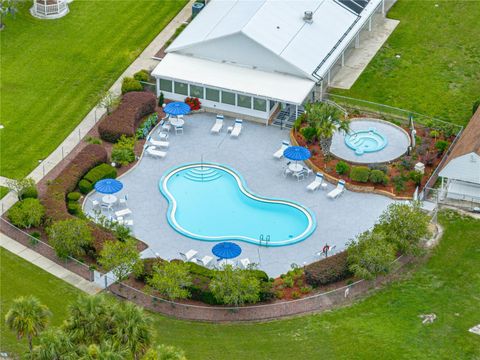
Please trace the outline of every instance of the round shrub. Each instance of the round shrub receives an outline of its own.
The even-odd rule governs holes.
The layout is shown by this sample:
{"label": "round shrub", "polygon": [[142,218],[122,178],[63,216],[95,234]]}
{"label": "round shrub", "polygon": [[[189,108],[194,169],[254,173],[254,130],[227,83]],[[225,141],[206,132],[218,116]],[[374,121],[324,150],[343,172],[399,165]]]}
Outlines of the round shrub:
{"label": "round shrub", "polygon": [[17,202],[13,207],[9,209],[8,213],[8,217],[11,223],[16,226],[20,228],[29,228],[32,226],[36,227],[41,224],[45,214],[45,210],[43,206],[38,199],[28,198],[24,200]]}
{"label": "round shrub", "polygon": [[81,212],[81,208],[80,204],[76,202],[70,201],[69,203],[68,201],[67,208],[68,212],[73,215],[79,215]]}
{"label": "round shrub", "polygon": [[70,201],[76,202],[77,201],[80,199],[81,195],[79,192],[72,192],[67,195],[67,200]]}
{"label": "round shrub", "polygon": [[369,180],[374,183],[377,184],[382,183],[380,184],[386,185],[388,182],[388,178],[383,171],[379,170],[372,170],[370,173]]}
{"label": "round shrub", "polygon": [[368,167],[362,166],[353,166],[351,169],[350,174],[350,178],[354,181],[362,182],[364,183],[368,182],[370,173],[370,169]]}
{"label": "round shrub", "polygon": [[82,194],[88,194],[93,188],[93,187],[92,183],[87,180],[83,179],[82,178],[78,184],[79,189]]}
{"label": "round shrub", "polygon": [[149,80],[149,74],[147,70],[141,70],[137,72],[133,75],[134,79],[139,81],[148,82]]}
{"label": "round shrub", "polygon": [[411,171],[408,176],[411,181],[415,183],[415,185],[420,186],[422,181],[423,175],[421,172],[417,171]]}
{"label": "round shrub", "polygon": [[97,181],[108,178],[116,178],[117,176],[117,171],[114,167],[109,164],[103,163],[91,169],[84,177],[84,179],[88,181],[92,184],[95,184]]}
{"label": "round shrub", "polygon": [[435,147],[439,153],[443,153],[448,147],[448,142],[443,140],[440,140],[435,143]]}
{"label": "round shrub", "polygon": [[123,94],[134,91],[143,91],[143,87],[141,83],[137,80],[133,78],[127,77],[126,76],[123,80],[121,90],[122,94]]}
{"label": "round shrub", "polygon": [[349,165],[345,162],[343,161],[339,161],[336,165],[336,172],[340,175],[342,175],[348,173],[349,169],[350,169]]}
{"label": "round shrub", "polygon": [[440,135],[439,131],[435,130],[431,130],[429,134],[430,137],[433,138],[438,138]]}
{"label": "round shrub", "polygon": [[31,187],[26,188],[23,192],[21,196],[22,199],[33,198],[38,198],[38,192],[35,186],[31,186]]}

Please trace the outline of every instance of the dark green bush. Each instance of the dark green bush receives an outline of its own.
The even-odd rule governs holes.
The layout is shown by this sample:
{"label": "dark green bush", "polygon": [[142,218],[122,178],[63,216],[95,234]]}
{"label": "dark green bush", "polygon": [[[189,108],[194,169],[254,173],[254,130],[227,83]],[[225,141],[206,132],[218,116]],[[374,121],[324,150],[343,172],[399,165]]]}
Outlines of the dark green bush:
{"label": "dark green bush", "polygon": [[336,172],[340,175],[342,175],[348,173],[349,169],[350,169],[349,165],[345,162],[343,161],[339,161],[336,165]]}
{"label": "dark green bush", "polygon": [[38,198],[38,192],[35,186],[31,186],[33,187],[29,187],[24,190],[21,196],[22,200],[24,199],[31,198]]}
{"label": "dark green bush", "polygon": [[344,279],[351,275],[351,274],[348,268],[347,257],[347,252],[344,251],[334,255],[310,264],[305,267],[305,279],[308,284],[312,286],[317,286],[330,284]]}
{"label": "dark green bush", "polygon": [[314,127],[307,127],[301,129],[301,133],[304,137],[307,142],[308,143],[312,143],[315,139],[317,135],[317,129]]}
{"label": "dark green bush", "polygon": [[83,179],[79,181],[78,185],[79,189],[82,194],[88,194],[93,188],[93,187],[92,183],[87,180]]}
{"label": "dark green bush", "polygon": [[164,96],[163,92],[161,92],[158,98],[158,106],[161,107],[163,106],[164,102]]}
{"label": "dark green bush", "polygon": [[81,207],[79,203],[74,201],[69,201],[67,204],[67,209],[69,213],[73,215],[77,215],[81,214]]}
{"label": "dark green bush", "polygon": [[448,141],[440,140],[435,143],[435,148],[437,149],[438,153],[443,154],[448,147],[449,145]]}
{"label": "dark green bush", "polygon": [[421,172],[417,171],[411,171],[408,176],[409,179],[414,182],[417,186],[421,185],[421,180],[422,182],[423,175]]}
{"label": "dark green bush", "polygon": [[72,192],[67,195],[67,200],[70,201],[76,202],[77,201],[80,199],[81,195],[79,192]]}
{"label": "dark green bush", "polygon": [[414,162],[413,162],[411,157],[409,156],[404,156],[401,160],[400,166],[404,168],[406,170],[412,170],[414,167]]}
{"label": "dark green bush", "polygon": [[123,80],[121,90],[122,94],[135,91],[143,91],[143,87],[141,83],[137,80],[133,78],[129,77],[125,77]]}
{"label": "dark green bush", "polygon": [[368,167],[364,166],[353,166],[350,171],[350,177],[353,181],[364,182],[364,183],[368,182],[370,173],[370,169]]}
{"label": "dark green bush", "polygon": [[94,185],[97,181],[108,178],[116,178],[117,174],[117,170],[109,164],[103,163],[91,169],[84,177],[84,179],[88,181]]}
{"label": "dark green bush", "polygon": [[147,70],[141,70],[137,72],[136,72],[133,77],[135,78],[133,79],[144,82],[148,82],[150,77],[150,76]]}
{"label": "dark green bush", "polygon": [[380,170],[372,170],[370,173],[369,180],[374,183],[380,183],[384,185],[386,185],[388,182],[388,178],[385,174],[385,173]]}
{"label": "dark green bush", "polygon": [[405,176],[401,175],[398,175],[392,178],[392,182],[394,185],[395,190],[396,192],[400,192],[404,191],[406,187],[405,186],[406,179]]}
{"label": "dark green bush", "polygon": [[388,173],[388,169],[387,165],[379,164],[369,164],[368,166],[370,170],[379,170],[386,174]]}

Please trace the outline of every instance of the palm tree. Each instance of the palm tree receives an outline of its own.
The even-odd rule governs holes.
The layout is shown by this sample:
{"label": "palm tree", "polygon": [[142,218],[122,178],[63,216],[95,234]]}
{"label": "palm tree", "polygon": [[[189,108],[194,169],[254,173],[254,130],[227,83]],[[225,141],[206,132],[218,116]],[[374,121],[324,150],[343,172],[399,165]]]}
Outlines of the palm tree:
{"label": "palm tree", "polygon": [[329,156],[333,136],[336,131],[342,131],[346,133],[350,132],[350,123],[339,109],[329,104],[321,102],[311,103],[305,105],[307,121],[309,125],[317,129],[317,136],[319,140],[319,143],[325,157]]}
{"label": "palm tree", "polygon": [[145,353],[151,343],[150,328],[150,320],[141,308],[131,303],[125,302],[118,305],[114,315],[115,328],[113,338],[122,345],[128,348],[135,359],[139,358],[139,356]]}
{"label": "palm tree", "polygon": [[143,360],[185,360],[187,359],[183,350],[171,346],[163,345],[163,344],[153,348],[149,349],[142,359]]}
{"label": "palm tree", "polygon": [[56,329],[47,331],[39,337],[39,344],[34,347],[32,352],[28,358],[34,360],[75,360],[79,357],[76,353],[76,347],[69,336],[61,330]]}
{"label": "palm tree", "polygon": [[20,339],[25,336],[28,340],[30,351],[32,351],[32,339],[45,329],[48,323],[48,320],[51,314],[48,308],[44,305],[40,303],[38,299],[30,295],[25,297],[21,297],[14,300],[13,304],[5,316],[6,323],[9,328],[17,333],[17,338]]}

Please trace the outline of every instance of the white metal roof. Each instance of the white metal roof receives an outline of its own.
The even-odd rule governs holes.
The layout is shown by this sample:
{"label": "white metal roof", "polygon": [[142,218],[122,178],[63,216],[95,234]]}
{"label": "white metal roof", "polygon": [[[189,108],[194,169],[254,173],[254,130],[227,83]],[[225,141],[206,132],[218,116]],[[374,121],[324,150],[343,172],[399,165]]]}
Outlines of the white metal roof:
{"label": "white metal roof", "polygon": [[468,153],[453,159],[452,158],[439,173],[439,176],[447,178],[473,183],[480,184],[480,157],[478,154],[471,152],[473,153]]}
{"label": "white metal roof", "polygon": [[[243,43],[237,44],[250,54],[249,59],[237,58],[220,40],[228,38],[233,48],[238,41],[240,34],[251,42],[259,45],[272,54],[290,65],[290,71],[281,69],[292,74],[312,78],[312,74],[320,64],[326,65],[321,67],[317,73],[323,77],[322,68],[326,71],[326,67],[345,47],[355,34],[381,2],[381,0],[370,0],[359,15],[337,0],[212,0],[172,44],[166,52],[176,52],[208,59],[231,62],[253,66],[268,71],[279,71],[272,65],[269,69],[269,61],[255,63],[258,50],[255,46],[247,46]],[[313,23],[308,23],[303,20],[304,11],[313,11]],[[200,50],[206,43],[218,44],[206,53]]]}
{"label": "white metal roof", "polygon": [[250,94],[271,99],[300,105],[310,93],[315,85],[314,81],[290,75],[277,73],[267,72],[245,67],[223,63],[219,63],[211,61],[173,53],[169,53],[165,57],[156,67],[151,74],[158,78],[174,79],[191,83],[229,90],[233,90],[240,93]]}

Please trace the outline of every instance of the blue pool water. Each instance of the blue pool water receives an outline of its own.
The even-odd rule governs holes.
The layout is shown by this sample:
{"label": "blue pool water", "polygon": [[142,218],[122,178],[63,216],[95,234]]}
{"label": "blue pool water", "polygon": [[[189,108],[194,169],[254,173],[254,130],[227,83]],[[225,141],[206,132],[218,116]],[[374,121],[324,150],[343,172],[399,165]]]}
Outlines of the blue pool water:
{"label": "blue pool water", "polygon": [[373,128],[369,128],[368,130],[357,131],[351,134],[345,136],[345,144],[350,148],[355,151],[355,155],[363,155],[364,153],[368,153],[377,152],[383,149],[387,144],[387,140],[385,136],[377,131]]}
{"label": "blue pool water", "polygon": [[245,183],[238,173],[227,167],[217,164],[189,164],[178,167],[166,174],[160,181],[160,190],[170,203],[167,216],[170,224],[175,230],[191,238],[208,241],[238,240],[268,246],[280,246],[289,245],[304,240],[314,231],[316,224],[313,214],[303,206],[286,200],[270,199],[253,194],[247,189]]}

